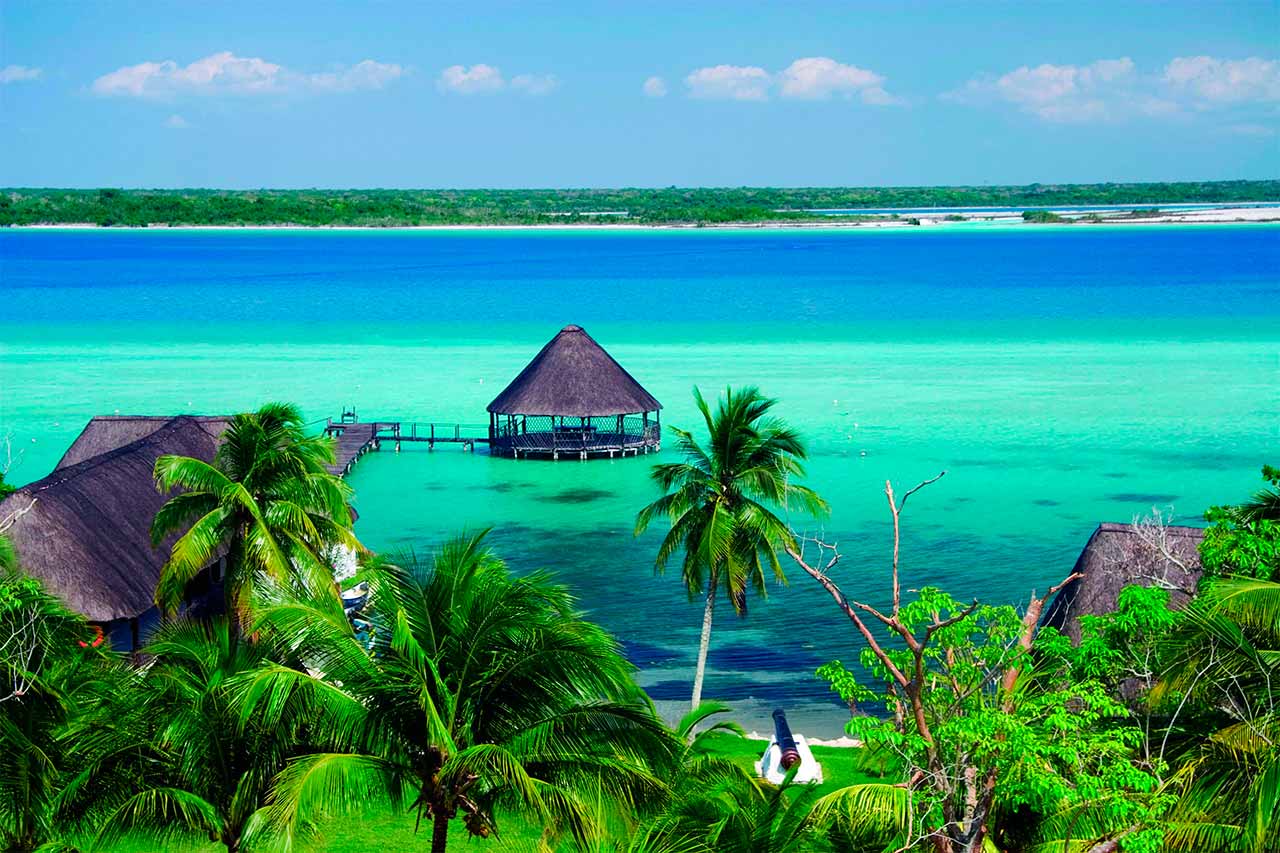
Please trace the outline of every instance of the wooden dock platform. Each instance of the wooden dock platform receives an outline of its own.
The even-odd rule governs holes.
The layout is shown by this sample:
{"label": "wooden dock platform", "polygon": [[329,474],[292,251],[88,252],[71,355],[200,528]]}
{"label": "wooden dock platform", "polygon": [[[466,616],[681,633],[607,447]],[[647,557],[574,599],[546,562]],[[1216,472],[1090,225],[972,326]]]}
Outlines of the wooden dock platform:
{"label": "wooden dock platform", "polygon": [[364,454],[380,449],[383,442],[391,442],[398,453],[402,442],[426,443],[431,450],[436,443],[460,444],[464,450],[471,451],[477,443],[489,444],[488,425],[470,425],[455,423],[377,420],[360,421],[353,410],[343,412],[339,420],[327,419],[324,433],[336,439],[336,464],[327,467],[331,474],[346,476]]}

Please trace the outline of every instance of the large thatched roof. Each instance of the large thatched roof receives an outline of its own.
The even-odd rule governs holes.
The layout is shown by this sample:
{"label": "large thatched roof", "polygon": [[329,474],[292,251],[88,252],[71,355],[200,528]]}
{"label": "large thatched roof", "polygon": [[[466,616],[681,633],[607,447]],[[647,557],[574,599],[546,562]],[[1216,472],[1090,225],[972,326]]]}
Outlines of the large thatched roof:
{"label": "large thatched roof", "polygon": [[1083,575],[1061,589],[1046,609],[1041,623],[1063,630],[1075,643],[1080,641],[1080,615],[1101,615],[1115,610],[1120,590],[1129,585],[1151,586],[1157,583],[1170,590],[1172,605],[1182,607],[1194,591],[1201,572],[1198,548],[1204,532],[1201,528],[1141,523],[1132,524],[1102,523],[1093,533],[1075,565],[1074,571]]}
{"label": "large thatched roof", "polygon": [[[0,502],[0,519],[17,516],[8,532],[24,571],[40,579],[48,590],[91,621],[102,622],[137,616],[149,610],[169,542],[153,549],[148,528],[155,513],[168,498],[154,487],[153,463],[160,455],[175,454],[213,460],[225,419],[181,417],[155,419],[159,425],[132,442],[71,464],[63,464],[46,478],[27,485]],[[109,431],[95,426],[97,419],[85,431],[95,430],[89,441],[104,440]],[[117,435],[139,427],[128,424]]]}
{"label": "large thatched roof", "polygon": [[[174,416],[98,416],[91,419],[57,464],[56,469],[61,469],[124,446],[147,436],[174,420]],[[229,426],[231,418],[224,416],[188,416],[190,420],[205,424],[216,435],[220,434]]]}
{"label": "large thatched roof", "polygon": [[576,417],[642,413],[661,409],[661,404],[651,395],[588,334],[577,325],[569,325],[560,331],[488,407],[488,412],[501,414],[556,415]]}

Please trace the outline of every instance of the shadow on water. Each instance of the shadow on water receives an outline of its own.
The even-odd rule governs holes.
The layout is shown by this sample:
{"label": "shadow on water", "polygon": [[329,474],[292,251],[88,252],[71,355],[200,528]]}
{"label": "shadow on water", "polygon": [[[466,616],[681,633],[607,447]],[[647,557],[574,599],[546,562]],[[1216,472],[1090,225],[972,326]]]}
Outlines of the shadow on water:
{"label": "shadow on water", "polygon": [[717,669],[735,671],[741,670],[795,673],[812,673],[826,661],[811,651],[786,649],[777,645],[734,644],[721,647],[712,646],[708,654],[709,664]]}
{"label": "shadow on water", "polygon": [[587,488],[574,488],[561,491],[546,497],[544,500],[554,503],[567,504],[582,504],[611,499],[615,496],[613,492],[599,489]]}
{"label": "shadow on water", "polygon": [[1107,500],[1124,503],[1169,504],[1175,502],[1179,499],[1179,495],[1159,493],[1129,492],[1107,494]]}
{"label": "shadow on water", "polygon": [[687,653],[677,650],[639,640],[625,639],[622,643],[624,654],[631,663],[640,668],[650,667],[685,661],[688,657]]}

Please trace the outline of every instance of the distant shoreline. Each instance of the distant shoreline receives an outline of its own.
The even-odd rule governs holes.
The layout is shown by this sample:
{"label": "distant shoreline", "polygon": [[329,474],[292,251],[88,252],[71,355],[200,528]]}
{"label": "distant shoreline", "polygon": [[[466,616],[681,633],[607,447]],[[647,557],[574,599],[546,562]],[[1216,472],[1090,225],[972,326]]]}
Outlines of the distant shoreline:
{"label": "distant shoreline", "polygon": [[905,217],[847,221],[836,215],[824,220],[703,223],[641,223],[637,222],[543,223],[476,223],[378,226],[372,225],[305,225],[301,224],[249,225],[232,224],[210,225],[173,225],[162,223],[139,226],[102,225],[95,223],[47,223],[7,225],[3,228],[31,230],[192,231],[444,231],[678,231],[701,230],[831,230],[878,229],[909,230],[944,227],[966,228],[977,225],[1041,227],[1084,227],[1100,225],[1217,224],[1247,224],[1280,223],[1280,207],[1215,207],[1166,211],[1148,217],[1105,216],[1089,221],[1065,218],[1062,222],[1041,223],[1025,222],[1020,215],[972,211],[959,213],[942,210]]}

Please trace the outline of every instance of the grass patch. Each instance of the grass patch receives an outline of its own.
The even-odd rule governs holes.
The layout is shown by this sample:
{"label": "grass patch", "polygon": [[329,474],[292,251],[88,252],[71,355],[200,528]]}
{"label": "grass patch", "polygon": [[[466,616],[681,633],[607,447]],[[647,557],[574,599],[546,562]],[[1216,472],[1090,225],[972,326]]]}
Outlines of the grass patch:
{"label": "grass patch", "polygon": [[[885,782],[884,772],[881,768],[871,767],[862,749],[813,745],[811,750],[822,768],[824,781],[817,787],[824,794],[855,784]],[[708,753],[726,758],[754,775],[754,764],[763,755],[767,742],[718,733],[707,736]]]}

